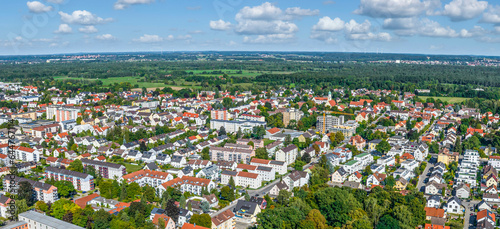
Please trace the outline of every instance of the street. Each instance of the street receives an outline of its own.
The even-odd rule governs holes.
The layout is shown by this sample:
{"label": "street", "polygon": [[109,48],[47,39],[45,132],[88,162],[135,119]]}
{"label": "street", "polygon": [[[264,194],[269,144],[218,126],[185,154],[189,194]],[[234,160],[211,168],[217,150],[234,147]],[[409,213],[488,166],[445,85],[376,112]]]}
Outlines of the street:
{"label": "street", "polygon": [[[270,191],[274,185],[280,181],[280,179],[276,179],[276,180],[261,188],[256,190],[248,190],[249,197],[250,196],[260,195],[258,196],[261,197],[262,197]],[[211,217],[215,216],[228,209],[231,209],[235,207],[238,200],[243,200],[244,198],[244,196],[243,196],[238,199],[232,202],[233,203],[216,212],[211,214]]]}
{"label": "street", "polygon": [[431,168],[433,168],[435,164],[431,162],[432,160],[431,158],[431,160],[427,162],[427,165],[422,174],[423,175],[420,175],[418,182],[417,187],[416,187],[418,191],[423,192],[425,195],[425,190],[421,190],[424,188],[426,178],[430,177],[428,175],[428,174]]}
{"label": "street", "polygon": [[476,215],[475,214],[471,216],[470,214],[475,212],[474,211],[470,211],[470,207],[474,207],[480,202],[477,200],[473,200],[469,202],[464,201],[462,202],[464,207],[465,207],[464,224],[464,228],[468,228],[470,229],[475,228],[474,223]]}

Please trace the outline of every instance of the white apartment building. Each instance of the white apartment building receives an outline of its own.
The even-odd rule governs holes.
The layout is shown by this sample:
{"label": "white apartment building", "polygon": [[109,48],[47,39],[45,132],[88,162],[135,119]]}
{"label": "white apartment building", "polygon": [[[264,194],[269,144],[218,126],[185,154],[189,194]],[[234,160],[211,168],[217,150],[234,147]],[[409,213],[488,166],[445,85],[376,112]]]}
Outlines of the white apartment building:
{"label": "white apartment building", "polygon": [[69,170],[52,167],[47,167],[45,170],[45,174],[47,178],[52,178],[57,181],[63,180],[72,182],[75,189],[81,191],[90,191],[95,189],[94,184],[94,177],[88,174],[78,172]]}

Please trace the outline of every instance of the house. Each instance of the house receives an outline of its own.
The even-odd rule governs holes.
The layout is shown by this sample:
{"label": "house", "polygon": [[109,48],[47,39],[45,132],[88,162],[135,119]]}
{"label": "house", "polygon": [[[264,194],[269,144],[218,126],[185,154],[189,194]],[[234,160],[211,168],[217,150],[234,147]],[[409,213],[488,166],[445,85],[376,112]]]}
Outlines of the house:
{"label": "house", "polygon": [[362,176],[360,172],[356,171],[356,172],[350,175],[348,179],[348,181],[356,182],[361,183],[362,180]]}
{"label": "house", "polygon": [[376,146],[381,142],[383,141],[379,139],[375,139],[369,142],[368,143],[368,151],[370,152],[376,150]]}
{"label": "house", "polygon": [[477,222],[477,228],[494,228],[496,224],[496,220],[495,213],[494,213],[490,210],[485,209],[480,211],[477,214],[476,220]]}
{"label": "house", "polygon": [[176,229],[176,225],[173,219],[164,214],[156,214],[152,220],[153,224],[158,225],[159,225],[159,220],[161,217],[164,221],[165,227],[165,229]]}
{"label": "house", "polygon": [[465,213],[463,212],[465,211],[461,200],[455,196],[452,196],[447,202],[445,207],[446,213],[451,214],[457,214],[461,215]]}
{"label": "house", "polygon": [[182,224],[182,225],[181,229],[209,229],[211,228],[204,227],[199,225],[187,223],[186,223]]}
{"label": "house", "polygon": [[432,195],[427,199],[427,203],[426,206],[432,208],[439,208],[441,204],[441,196],[437,195]]}
{"label": "house", "polygon": [[345,171],[343,167],[342,167],[337,170],[331,175],[331,181],[335,183],[343,183],[346,179],[349,174]]}
{"label": "house", "polygon": [[400,178],[396,180],[396,183],[394,187],[395,189],[401,191],[401,190],[405,190],[407,185],[408,185],[408,181],[405,179],[401,177]]}
{"label": "house", "polygon": [[274,196],[278,196],[280,191],[283,190],[289,191],[290,190],[287,184],[283,181],[276,183],[271,189],[269,192],[269,195]]}
{"label": "house", "polygon": [[367,183],[366,186],[369,187],[373,185],[381,185],[383,181],[384,181],[387,176],[388,175],[384,174],[375,173],[368,176],[366,183]]}
{"label": "house", "polygon": [[137,183],[142,187],[146,185],[148,185],[151,187],[155,188],[164,183],[173,179],[173,176],[170,174],[165,172],[150,170],[141,170],[122,176],[121,180],[119,181],[125,180],[128,184],[133,183],[131,182]]}
{"label": "house", "polygon": [[355,146],[358,150],[362,150],[366,145],[366,140],[361,137],[360,135],[356,135],[356,136],[351,137],[349,141],[349,144]]}
{"label": "house", "polygon": [[193,194],[197,195],[201,195],[201,193],[202,189],[206,189],[210,191],[215,188],[215,184],[213,181],[206,179],[187,176],[183,176],[182,178],[175,178],[158,186],[158,193],[162,193],[167,190],[168,187],[177,187],[182,193],[187,192],[193,193]]}
{"label": "house", "polygon": [[211,220],[212,222],[211,229],[228,229],[235,228],[236,223],[235,219],[235,215],[231,209],[228,209],[212,217]]}
{"label": "house", "polygon": [[209,204],[211,208],[213,207],[217,207],[219,203],[219,201],[217,197],[216,198],[215,194],[212,194],[208,195],[203,195],[203,197]]}
{"label": "house", "polygon": [[295,170],[283,179],[291,190],[293,190],[293,188],[297,187],[299,188],[305,185],[309,184],[310,174],[306,172],[302,171],[299,171]]}
{"label": "house", "polygon": [[495,204],[500,202],[500,198],[499,198],[498,194],[485,193],[483,193],[483,200],[489,203],[495,203]]}
{"label": "house", "polygon": [[250,222],[256,222],[257,214],[261,213],[261,209],[258,204],[253,202],[242,200],[238,200],[238,201],[236,205],[233,209],[233,211],[237,217],[247,218]]}
{"label": "house", "polygon": [[186,161],[186,157],[181,156],[177,155],[172,155],[170,164],[174,167],[177,168],[181,168],[185,166],[187,162]]}
{"label": "house", "polygon": [[431,195],[435,195],[440,194],[444,195],[444,193],[442,193],[442,189],[445,188],[446,188],[446,184],[441,184],[434,181],[430,181],[432,182],[428,182],[425,187],[425,194]]}
{"label": "house", "polygon": [[396,162],[395,161],[395,157],[393,156],[387,156],[387,155],[382,157],[378,159],[377,160],[377,164],[380,164],[386,166],[395,166]]}
{"label": "house", "polygon": [[210,166],[204,168],[199,171],[196,175],[196,177],[200,178],[204,178],[213,180],[217,180],[218,179],[220,174],[219,172],[220,170],[218,166],[214,165],[210,165]]}
{"label": "house", "polygon": [[267,206],[267,200],[266,202],[265,198],[260,197],[252,196],[249,201],[252,202],[257,203],[261,209],[265,209]]}
{"label": "house", "polygon": [[459,198],[465,199],[469,198],[470,194],[470,187],[465,184],[461,184],[456,188],[455,192],[455,196],[457,196]]}
{"label": "house", "polygon": [[478,211],[485,210],[483,209],[492,210],[492,206],[483,200],[477,204],[477,207]]}
{"label": "house", "polygon": [[[285,162],[273,160],[269,160],[254,158],[252,158],[250,162],[250,165],[261,166],[271,167],[275,169],[276,172],[278,172],[278,174],[283,175],[287,173],[287,165]],[[237,168],[233,168],[229,170],[234,170]]]}
{"label": "house", "polygon": [[221,184],[225,184],[225,185],[229,184],[230,178],[232,177],[234,181],[236,186],[246,187],[255,188],[253,189],[259,188],[262,184],[262,178],[259,174],[255,173],[246,172],[240,171],[241,172],[234,171],[230,171],[226,170],[221,173]]}
{"label": "house", "polygon": [[435,208],[425,207],[424,209],[426,213],[426,220],[431,220],[433,218],[445,218],[446,216],[445,210],[443,209]]}

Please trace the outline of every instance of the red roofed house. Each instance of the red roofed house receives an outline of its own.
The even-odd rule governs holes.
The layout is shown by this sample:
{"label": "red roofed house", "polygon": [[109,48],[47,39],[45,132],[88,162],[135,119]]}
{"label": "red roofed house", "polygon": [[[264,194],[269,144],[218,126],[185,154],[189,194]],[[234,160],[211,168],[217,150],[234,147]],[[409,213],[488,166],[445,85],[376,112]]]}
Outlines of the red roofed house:
{"label": "red roofed house", "polygon": [[184,177],[180,178],[179,177],[164,183],[158,186],[159,193],[162,193],[167,190],[168,187],[178,187],[182,193],[187,192],[193,193],[193,194],[197,195],[201,195],[202,188],[206,188],[209,192],[213,189],[215,188],[215,184],[212,180],[187,176],[182,176]]}
{"label": "red roofed house", "polygon": [[[164,220],[165,224],[165,229],[175,229],[176,227],[176,225],[174,221],[169,217],[164,214],[156,214],[153,219],[153,224],[158,225],[159,225],[159,219],[162,218]],[[163,229],[162,227],[161,229]]]}
{"label": "red roofed house", "polygon": [[228,209],[223,212],[213,217],[212,218],[212,224],[211,228],[214,229],[228,229],[235,228],[236,221],[235,220],[235,216],[231,209]]}

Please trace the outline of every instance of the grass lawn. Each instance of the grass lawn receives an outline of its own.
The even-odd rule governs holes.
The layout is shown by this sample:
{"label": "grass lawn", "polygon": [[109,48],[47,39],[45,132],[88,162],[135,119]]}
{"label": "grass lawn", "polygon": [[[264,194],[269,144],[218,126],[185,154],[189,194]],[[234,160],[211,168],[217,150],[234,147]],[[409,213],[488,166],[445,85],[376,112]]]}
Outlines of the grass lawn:
{"label": "grass lawn", "polygon": [[420,96],[418,97],[424,100],[426,100],[428,98],[434,98],[436,100],[438,99],[444,102],[453,103],[460,103],[470,98],[456,97],[445,97],[427,96]]}
{"label": "grass lawn", "polygon": [[124,164],[126,168],[127,174],[130,173],[137,171],[142,169],[143,166],[130,164],[131,163],[122,163]]}
{"label": "grass lawn", "polygon": [[264,145],[266,146],[274,142],[275,142],[275,140],[265,139],[264,140]]}

